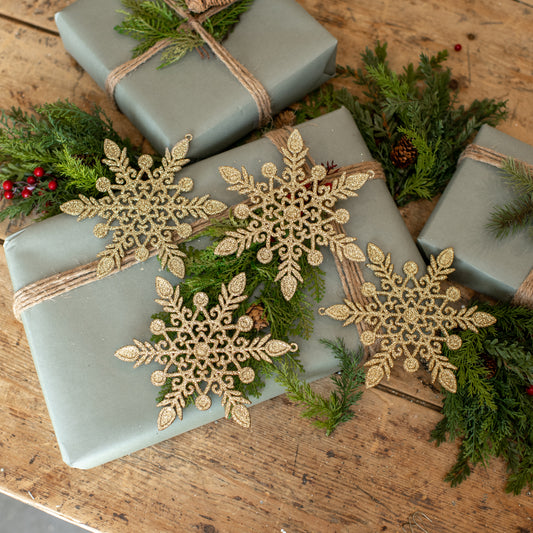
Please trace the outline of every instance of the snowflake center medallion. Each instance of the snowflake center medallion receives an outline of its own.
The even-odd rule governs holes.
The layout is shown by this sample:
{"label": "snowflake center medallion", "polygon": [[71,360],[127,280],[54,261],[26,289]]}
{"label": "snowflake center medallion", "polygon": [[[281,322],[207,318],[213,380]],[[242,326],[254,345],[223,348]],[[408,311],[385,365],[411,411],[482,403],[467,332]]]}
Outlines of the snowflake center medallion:
{"label": "snowflake center medallion", "polygon": [[142,215],[147,215],[151,211],[152,205],[147,199],[141,198],[143,199],[138,200],[138,201],[136,205],[138,212]]}
{"label": "snowflake center medallion", "polygon": [[495,323],[495,318],[488,313],[476,311],[476,306],[457,310],[447,305],[448,302],[456,302],[460,297],[460,291],[455,287],[448,288],[445,292],[441,292],[440,285],[454,269],[450,268],[454,256],[453,249],[449,248],[440,253],[436,260],[432,255],[426,274],[417,280],[418,266],[412,261],[408,261],[403,268],[405,279],[395,273],[389,254],[385,255],[376,245],[369,242],[367,252],[371,264],[367,265],[381,281],[381,291],[373,283],[363,283],[361,293],[372,301],[365,305],[347,300],[342,304],[320,309],[320,314],[344,321],[344,325],[355,323],[367,327],[360,337],[362,344],[369,346],[380,340],[380,351],[365,364],[369,369],[366,376],[366,387],[374,387],[386,376],[389,380],[395,358],[405,355],[404,370],[414,372],[420,367],[417,358],[425,359],[432,374],[432,382],[438,379],[441,385],[450,392],[456,392],[457,384],[452,370],[456,369],[441,352],[443,342],[452,350],[458,350],[462,344],[461,338],[456,334],[449,335],[448,330],[460,327],[478,333],[477,327],[486,327]]}
{"label": "snowflake center medallion", "polygon": [[185,275],[184,254],[172,240],[172,234],[182,239],[190,236],[192,229],[190,224],[180,222],[183,217],[190,216],[206,219],[224,210],[226,206],[221,202],[209,199],[209,194],[189,200],[180,193],[192,191],[193,185],[191,178],[181,178],[177,184],[173,184],[173,177],[189,160],[185,159],[192,137],[188,135],[174,146],[171,152],[167,149],[160,166],[152,171],[153,161],[151,156],[144,154],[139,157],[138,162],[140,168],[138,172],[130,167],[125,148],[121,150],[113,141],[105,140],[104,151],[107,158],[102,161],[116,174],[116,183],[112,184],[109,179],[102,177],[97,180],[96,189],[108,195],[98,200],[80,195],[79,200],[72,200],[62,205],[61,210],[68,214],[78,216],[78,220],[99,216],[107,221],[96,225],[93,231],[96,237],[103,238],[113,231],[113,242],[97,255],[101,258],[97,267],[97,277],[101,278],[121,266],[124,255],[130,249],[135,249],[135,257],[139,262],[149,258],[149,247],[157,249],[163,267],[168,267],[171,272],[180,278]]}
{"label": "snowflake center medallion", "polygon": [[304,169],[308,151],[298,130],[294,130],[288,138],[287,147],[280,149],[286,166],[280,177],[276,165],[270,162],[262,165],[262,174],[267,181],[256,183],[254,177],[248,174],[245,168],[219,167],[220,174],[229,185],[228,189],[249,197],[247,204],[240,204],[235,207],[234,214],[237,218],[250,221],[247,227],[227,232],[225,238],[217,245],[214,254],[223,256],[235,253],[239,256],[254,243],[265,243],[257,252],[258,261],[265,264],[273,260],[275,251],[279,258],[279,269],[275,281],[280,281],[282,294],[287,301],[293,297],[299,283],[303,282],[299,260],[304,255],[313,267],[322,264],[323,254],[316,248],[327,244],[340,260],[364,261],[364,254],[355,243],[356,239],[336,230],[334,223],[344,224],[350,219],[347,209],[335,209],[336,201],[357,196],[357,191],[373,176],[373,172],[358,173],[347,176],[345,172],[331,183],[319,185],[326,176],[326,169],[321,165],[313,165],[308,176]]}
{"label": "snowflake center medallion", "polygon": [[206,359],[209,355],[210,350],[208,344],[204,342],[200,342],[195,346],[193,351],[196,358],[199,359]]}
{"label": "snowflake center medallion", "polygon": [[158,419],[158,429],[166,429],[178,416],[181,420],[188,398],[193,396],[195,406],[200,410],[208,410],[212,404],[209,393],[220,395],[226,418],[230,417],[245,428],[250,426],[250,415],[245,405],[251,402],[233,387],[236,376],[244,383],[251,383],[255,378],[255,371],[244,363],[251,359],[271,362],[273,357],[278,357],[297,350],[299,346],[270,338],[270,334],[247,339],[241,335],[253,329],[253,319],[247,315],[240,316],[235,324],[232,314],[248,296],[243,294],[246,284],[246,273],[240,273],[232,279],[227,286],[222,285],[217,305],[208,310],[209,297],[201,291],[193,297],[194,310],[183,305],[179,284],[175,289],[167,280],[157,277],[156,290],[161,299],[156,300],[170,315],[170,326],[160,319],[153,320],[150,329],[152,333],[164,338],[154,344],[133,340],[134,344],[120,348],[115,354],[119,359],[135,363],[135,367],[155,361],[164,368],[152,372],[151,383],[156,386],[165,386],[170,382],[170,389],[158,405],[161,409]]}

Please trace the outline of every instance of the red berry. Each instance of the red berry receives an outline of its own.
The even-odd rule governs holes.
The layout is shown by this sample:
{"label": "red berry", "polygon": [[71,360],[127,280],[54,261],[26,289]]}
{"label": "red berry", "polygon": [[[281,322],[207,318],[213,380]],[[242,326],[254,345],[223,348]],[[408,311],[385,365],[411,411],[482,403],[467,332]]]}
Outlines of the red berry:
{"label": "red berry", "polygon": [[11,191],[13,187],[14,183],[10,180],[5,180],[3,183],[3,187],[4,191]]}
{"label": "red berry", "polygon": [[29,176],[27,179],[27,183],[30,185],[35,185],[37,183],[37,179],[33,176]]}
{"label": "red berry", "polygon": [[37,178],[41,178],[44,174],[44,169],[41,167],[36,167],[33,172],[33,175]]}
{"label": "red berry", "polygon": [[4,193],[4,197],[9,200],[13,198],[14,196],[14,195],[13,191],[9,190],[6,190]]}
{"label": "red berry", "polygon": [[51,180],[48,184],[48,186],[49,190],[53,191],[57,189],[57,181],[53,180]]}
{"label": "red berry", "polygon": [[529,385],[526,389],[526,393],[531,396],[533,396],[533,385]]}
{"label": "red berry", "polygon": [[455,45],[454,48],[455,51],[458,52],[462,50],[462,45],[458,43],[458,44]]}
{"label": "red berry", "polygon": [[26,188],[24,188],[21,193],[22,198],[28,198],[32,196],[32,192],[30,189]]}

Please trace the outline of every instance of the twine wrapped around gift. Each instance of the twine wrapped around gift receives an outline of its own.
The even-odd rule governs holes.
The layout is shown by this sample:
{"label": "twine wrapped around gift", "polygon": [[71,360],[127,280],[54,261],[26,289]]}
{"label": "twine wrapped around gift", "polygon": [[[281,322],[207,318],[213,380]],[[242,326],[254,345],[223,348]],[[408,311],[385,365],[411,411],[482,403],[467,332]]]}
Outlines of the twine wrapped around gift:
{"label": "twine wrapped around gift", "polygon": [[185,0],[186,4],[190,11],[198,13],[201,13],[205,11],[209,8],[217,6],[222,6],[226,7],[234,2],[236,0]]}
{"label": "twine wrapped around gift", "polygon": [[[510,157],[489,148],[474,144],[470,144],[461,155],[459,159],[459,163],[466,158],[490,165],[498,168],[502,168],[505,162]],[[526,307],[533,308],[533,266],[529,273],[518,288],[511,302],[514,305],[522,306]],[[533,165],[521,161],[519,162],[527,168],[533,169]]]}
{"label": "twine wrapped around gift", "polygon": [[[15,317],[20,321],[22,312],[36,305],[98,280],[97,273],[98,260],[48,277],[30,284],[16,291],[14,297],[13,309]],[[351,261],[340,261],[335,257],[336,265],[346,297],[353,301],[366,302],[360,291],[361,284],[364,282],[360,266]],[[375,161],[369,161],[339,168],[332,172],[323,179],[322,184],[336,179],[344,173],[372,172],[372,179],[385,179],[381,165]],[[192,225],[192,236],[197,235],[206,229],[214,221],[226,218],[230,215],[231,207],[207,220],[200,220]],[[291,130],[287,129],[272,131],[267,136],[278,149],[285,145]],[[137,263],[134,253],[130,250],[123,258],[120,271],[130,267]],[[157,255],[157,250],[150,251],[150,257]],[[175,239],[177,244],[185,239]],[[339,228],[339,232],[343,231]]]}
{"label": "twine wrapped around gift", "polygon": [[[196,32],[211,49],[217,57],[248,92],[254,100],[258,109],[259,125],[263,126],[271,120],[271,103],[270,98],[265,88],[250,71],[239,62],[208,32],[203,28],[202,23],[215,14],[221,11],[238,0],[188,0],[187,4],[195,10],[206,9],[200,14],[195,16],[183,9],[173,0],[163,0],[180,18],[184,19],[185,23],[192,31]],[[142,54],[118,66],[109,73],[105,83],[106,92],[113,100],[116,87],[122,79],[172,43],[172,38],[167,38],[158,42],[148,50]]]}

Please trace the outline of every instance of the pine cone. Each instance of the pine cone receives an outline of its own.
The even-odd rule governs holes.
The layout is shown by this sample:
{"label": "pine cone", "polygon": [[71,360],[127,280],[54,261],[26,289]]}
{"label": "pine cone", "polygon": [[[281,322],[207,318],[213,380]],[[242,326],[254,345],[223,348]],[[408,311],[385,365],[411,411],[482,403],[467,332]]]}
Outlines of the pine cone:
{"label": "pine cone", "polygon": [[481,357],[486,368],[488,373],[487,375],[488,379],[492,379],[496,374],[498,367],[497,363],[495,359],[486,354],[482,354]]}
{"label": "pine cone", "polygon": [[404,169],[409,167],[415,163],[418,156],[418,152],[408,137],[404,135],[391,151],[390,158],[394,166]]}
{"label": "pine cone", "polygon": [[274,128],[279,129],[288,126],[294,126],[296,119],[296,115],[292,110],[288,109],[279,113],[274,119]]}
{"label": "pine cone", "polygon": [[265,328],[269,326],[269,322],[266,318],[265,310],[263,305],[257,303],[252,305],[246,312],[247,315],[251,317],[254,323],[254,330],[258,331]]}

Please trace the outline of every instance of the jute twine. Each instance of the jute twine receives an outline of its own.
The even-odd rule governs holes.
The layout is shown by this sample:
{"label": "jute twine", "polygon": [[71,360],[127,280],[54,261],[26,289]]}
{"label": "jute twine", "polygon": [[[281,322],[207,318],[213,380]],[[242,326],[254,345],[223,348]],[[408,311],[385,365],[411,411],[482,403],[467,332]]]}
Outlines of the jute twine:
{"label": "jute twine", "polygon": [[233,3],[236,0],[185,0],[186,4],[190,11],[198,13],[204,12],[206,10],[211,7],[217,6],[221,6],[225,7]]}
{"label": "jute twine", "polygon": [[[62,272],[53,275],[30,284],[16,291],[14,295],[13,311],[16,318],[20,321],[21,313],[41,303],[98,280],[97,275],[98,259],[90,263]],[[350,261],[340,261],[336,260],[337,267],[346,296],[354,301],[364,301],[359,289],[363,279],[361,271],[358,265]],[[376,161],[371,161],[343,167],[336,170],[324,178],[323,183],[339,178],[345,171],[348,175],[352,173],[374,171],[373,179],[384,179],[384,175],[380,165]],[[190,238],[202,232],[214,221],[223,219],[228,217],[232,208],[230,207],[219,214],[207,220],[202,219],[192,224],[192,234]],[[272,142],[278,147],[283,146],[283,139],[288,139],[289,133],[276,131],[267,135]],[[124,257],[119,271],[129,268],[137,263],[132,249]],[[151,250],[150,257],[157,255],[157,250]],[[176,244],[182,243],[185,239],[174,239]]]}
{"label": "jute twine", "polygon": [[[459,162],[466,158],[490,165],[498,168],[502,168],[505,162],[509,157],[493,150],[476,144],[472,144],[467,147],[459,158]],[[511,302],[512,304],[526,307],[533,308],[533,267],[527,276],[518,288]],[[533,170],[533,166],[521,161],[519,162],[527,168]]]}
{"label": "jute twine", "polygon": [[[269,95],[264,87],[251,72],[239,62],[219,43],[214,39],[212,35],[203,28],[202,23],[209,18],[237,0],[217,0],[217,5],[208,9],[199,15],[195,16],[183,9],[172,0],[163,0],[184,22],[191,30],[197,33],[212,50],[217,57],[249,93],[257,105],[259,117],[259,125],[263,126],[271,120],[271,103]],[[105,83],[106,92],[114,101],[114,92],[119,82],[125,77],[172,43],[172,39],[168,38],[160,41],[144,53],[118,66],[109,73]],[[207,4],[213,4],[213,0],[202,0]]]}

